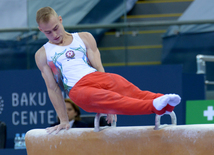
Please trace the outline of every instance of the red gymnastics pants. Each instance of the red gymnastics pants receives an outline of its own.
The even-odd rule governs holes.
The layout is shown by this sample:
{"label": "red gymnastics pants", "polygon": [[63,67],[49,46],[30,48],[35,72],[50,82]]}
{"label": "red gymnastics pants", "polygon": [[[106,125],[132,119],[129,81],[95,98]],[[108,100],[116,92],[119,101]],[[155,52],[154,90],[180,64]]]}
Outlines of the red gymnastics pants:
{"label": "red gymnastics pants", "polygon": [[153,104],[153,100],[158,97],[162,96],[163,94],[148,92],[150,91],[143,91],[131,83],[121,76],[116,74],[99,72],[95,72],[87,75],[80,79],[70,91],[69,94],[70,99],[85,111],[90,112],[109,114],[135,115],[150,114],[154,113],[159,114],[164,114],[166,110],[164,108],[160,111],[156,110]]}

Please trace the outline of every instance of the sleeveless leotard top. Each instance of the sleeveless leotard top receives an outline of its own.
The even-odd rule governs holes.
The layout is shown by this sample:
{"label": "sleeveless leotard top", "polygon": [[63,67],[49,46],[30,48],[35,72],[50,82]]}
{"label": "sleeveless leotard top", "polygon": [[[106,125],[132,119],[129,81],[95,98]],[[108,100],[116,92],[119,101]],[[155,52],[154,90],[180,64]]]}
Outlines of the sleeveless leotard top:
{"label": "sleeveless leotard top", "polygon": [[72,43],[70,45],[64,46],[60,46],[52,44],[48,42],[44,45],[45,51],[46,51],[47,61],[48,64],[51,68],[54,75],[55,79],[59,85],[63,86],[63,89],[67,92],[65,93],[69,93],[70,89],[84,76],[88,74],[96,71],[96,69],[90,66],[87,56],[86,52],[87,53],[85,45],[82,40],[79,36],[78,33],[72,33],[73,39]]}

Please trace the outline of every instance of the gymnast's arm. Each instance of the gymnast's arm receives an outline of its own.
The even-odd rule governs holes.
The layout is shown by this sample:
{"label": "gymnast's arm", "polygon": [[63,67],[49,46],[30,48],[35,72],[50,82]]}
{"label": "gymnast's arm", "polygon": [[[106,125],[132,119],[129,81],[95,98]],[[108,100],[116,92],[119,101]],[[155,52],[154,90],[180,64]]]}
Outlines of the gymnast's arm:
{"label": "gymnast's arm", "polygon": [[[93,68],[94,67],[96,70],[101,72],[105,72],[104,68],[101,61],[100,53],[95,40],[94,38],[90,33],[86,32],[82,32],[80,33],[79,34],[80,38],[82,39],[86,47],[87,53],[88,58]],[[115,117],[115,121],[117,121],[117,115],[111,114],[107,114],[107,115],[106,119],[108,123],[113,123],[113,116]]]}
{"label": "gymnast's arm", "polygon": [[56,130],[56,134],[57,133],[62,129],[69,129],[70,127],[70,126],[66,110],[65,102],[64,101],[61,90],[55,80],[53,76],[53,74],[50,68],[47,63],[46,55],[44,47],[42,47],[36,52],[35,57],[36,63],[41,72],[41,73],[46,85],[49,97],[60,119],[60,124],[56,126],[48,128],[47,129],[48,132],[51,133]]}
{"label": "gymnast's arm", "polygon": [[86,47],[87,52],[87,56],[93,68],[94,67],[98,71],[102,72],[106,72],[105,71],[102,64],[100,56],[100,53],[97,47],[97,46],[96,42],[94,38],[90,33],[86,32],[83,32],[79,33],[80,38],[82,39]]}

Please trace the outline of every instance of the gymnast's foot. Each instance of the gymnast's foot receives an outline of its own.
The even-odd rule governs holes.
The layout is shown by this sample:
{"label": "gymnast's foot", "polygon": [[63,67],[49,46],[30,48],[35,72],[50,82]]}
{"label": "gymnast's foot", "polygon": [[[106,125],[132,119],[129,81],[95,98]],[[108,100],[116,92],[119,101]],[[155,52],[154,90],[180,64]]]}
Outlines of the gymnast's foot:
{"label": "gymnast's foot", "polygon": [[179,95],[175,94],[168,94],[169,98],[170,96],[169,105],[176,107],[174,106],[176,106],[180,103],[181,99]]}
{"label": "gymnast's foot", "polygon": [[155,110],[154,111],[155,113],[159,115],[163,115],[166,111],[166,108],[165,108],[167,105],[170,99],[171,98],[167,95],[163,95],[163,96],[157,98],[153,100],[153,105]]}
{"label": "gymnast's foot", "polygon": [[157,98],[153,100],[153,105],[156,109],[156,110],[160,111],[161,110],[165,107],[167,107],[165,106],[169,103],[170,97],[168,95],[164,95],[162,96]]}
{"label": "gymnast's foot", "polygon": [[166,107],[166,114],[170,114],[174,109],[174,107],[178,105],[180,103],[181,99],[179,95],[175,94],[167,94],[170,98],[169,102]]}
{"label": "gymnast's foot", "polygon": [[156,110],[156,114],[160,115],[167,114],[171,113],[174,109],[175,106],[179,104],[181,99],[179,95],[173,94],[168,94],[164,95],[153,100],[153,106],[154,106]]}

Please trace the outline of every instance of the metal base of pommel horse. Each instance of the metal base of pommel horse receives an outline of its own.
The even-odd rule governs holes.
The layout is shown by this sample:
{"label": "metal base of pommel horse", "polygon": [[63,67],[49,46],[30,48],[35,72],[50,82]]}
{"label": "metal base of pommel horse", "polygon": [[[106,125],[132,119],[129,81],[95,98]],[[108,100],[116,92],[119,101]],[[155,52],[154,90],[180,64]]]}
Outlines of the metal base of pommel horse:
{"label": "metal base of pommel horse", "polygon": [[[100,127],[99,122],[100,124],[100,118],[103,116],[107,116],[107,114],[105,114],[97,113],[94,120],[94,132],[98,132],[106,128],[108,128],[108,126],[106,127]],[[160,124],[161,116],[156,114],[155,121],[155,125],[154,130],[159,130],[165,127],[169,126],[171,126],[167,124],[161,125]],[[172,124],[170,125],[177,125],[177,120],[176,115],[174,111],[173,111],[169,114],[171,117],[171,122]],[[113,115],[113,124],[112,122],[111,127],[116,127],[115,115],[114,117]]]}
{"label": "metal base of pommel horse", "polygon": [[[98,132],[104,129],[109,127],[110,126],[104,127],[100,127],[99,123],[100,125],[100,118],[103,116],[107,116],[107,114],[105,114],[97,113],[94,119],[94,125],[95,129],[94,127],[94,132]],[[111,123],[111,127],[116,127],[115,115],[114,117],[113,115],[113,123]]]}
{"label": "metal base of pommel horse", "polygon": [[[154,130],[159,130],[165,127],[169,126],[171,126],[167,124],[161,125],[160,124],[161,116],[156,114],[155,121],[155,125]],[[171,117],[171,122],[172,124],[171,125],[177,125],[177,120],[176,115],[174,111],[173,111],[169,114]]]}

